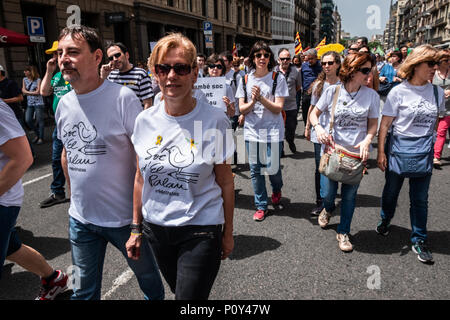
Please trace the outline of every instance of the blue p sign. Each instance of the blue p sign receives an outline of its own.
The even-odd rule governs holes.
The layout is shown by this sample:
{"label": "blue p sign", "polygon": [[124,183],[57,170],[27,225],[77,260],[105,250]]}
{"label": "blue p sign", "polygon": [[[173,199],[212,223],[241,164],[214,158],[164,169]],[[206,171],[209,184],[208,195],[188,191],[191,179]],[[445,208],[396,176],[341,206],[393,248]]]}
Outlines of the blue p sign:
{"label": "blue p sign", "polygon": [[44,18],[38,17],[27,17],[28,35],[33,36],[45,36],[44,30],[43,19]]}
{"label": "blue p sign", "polygon": [[203,23],[203,27],[204,31],[208,31],[212,30],[212,23],[208,21],[204,21]]}

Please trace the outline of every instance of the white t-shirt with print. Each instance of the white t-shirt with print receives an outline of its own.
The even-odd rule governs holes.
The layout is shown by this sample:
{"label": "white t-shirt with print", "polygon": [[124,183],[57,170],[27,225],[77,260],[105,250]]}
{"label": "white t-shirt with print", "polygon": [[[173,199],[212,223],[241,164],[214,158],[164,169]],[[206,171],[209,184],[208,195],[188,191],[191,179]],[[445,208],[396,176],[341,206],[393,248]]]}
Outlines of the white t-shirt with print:
{"label": "white t-shirt with print", "polygon": [[413,86],[407,80],[390,90],[382,111],[382,115],[394,117],[393,126],[394,135],[399,135],[413,137],[420,137],[432,135],[434,130],[438,114],[445,114],[445,106],[444,91],[439,87],[437,87],[438,91],[439,109],[436,105],[436,99],[434,93],[433,85],[429,83],[423,86]]}
{"label": "white t-shirt with print", "polygon": [[[280,142],[284,140],[284,121],[281,113],[274,113],[265,107],[261,102],[257,101],[251,111],[245,115],[244,130],[244,137],[245,141],[265,142]],[[254,70],[248,76],[248,81],[246,85],[247,93],[247,101],[251,101],[251,91],[253,86],[259,86],[262,97],[274,102],[276,97],[289,97],[288,87],[285,78],[282,74],[279,74],[277,80],[277,85],[274,96],[272,95],[273,77],[273,72],[269,72],[266,76],[257,79],[254,75]],[[243,88],[243,77],[242,80],[239,84],[236,94],[236,98],[244,98],[245,96]]]}
{"label": "white t-shirt with print", "polygon": [[[328,113],[322,113],[319,117],[319,123],[325,130],[327,133],[329,130],[329,122]],[[315,95],[314,92],[317,86],[317,82],[313,87],[312,91],[313,93],[311,96],[311,105],[314,106],[316,105],[320,98],[320,96]],[[311,134],[310,141],[314,143],[319,143],[317,137],[317,135],[315,130],[316,129],[311,126]],[[325,81],[323,86],[322,93],[323,94],[330,85],[330,83]],[[335,85],[342,84],[340,83],[342,82],[338,81]]]}
{"label": "white t-shirt with print", "polygon": [[135,119],[142,110],[142,106],[140,101],[130,88],[105,80],[100,87],[86,94],[77,95],[74,90],[63,96],[59,103],[55,117],[57,125],[58,138],[62,140],[66,151],[71,188],[71,201],[69,211],[70,216],[85,224],[92,224],[104,227],[121,227],[131,223],[132,218],[134,178],[136,170],[136,159],[131,140]]}
{"label": "white t-shirt with print", "polygon": [[[365,86],[361,86],[356,95],[352,92],[353,99],[345,89],[342,84],[335,110],[334,124],[334,128],[332,132],[334,141],[338,144],[353,152],[360,152],[353,147],[365,139],[368,129],[368,119],[378,119],[379,114],[380,98],[376,91]],[[333,98],[337,85],[332,85],[327,88],[315,106],[327,115],[331,122],[331,113]]]}
{"label": "white t-shirt with print", "polygon": [[[14,113],[10,107],[0,99],[0,147],[9,141],[9,140],[24,136],[25,134]],[[0,197],[0,205],[7,207],[14,206],[20,207],[23,201],[24,191],[22,185],[21,178],[17,183],[4,193]],[[10,160],[1,150],[0,153],[0,172]]]}
{"label": "white t-shirt with print", "polygon": [[137,117],[132,140],[136,152],[139,158],[139,167],[144,180],[142,196],[142,211],[145,221],[164,226],[205,225],[215,225],[224,223],[224,217],[222,191],[215,179],[214,165],[223,163],[234,154],[234,143],[232,133],[231,124],[224,112],[198,100],[195,108],[186,115],[174,117],[167,114],[162,103],[154,106],[144,111]]}

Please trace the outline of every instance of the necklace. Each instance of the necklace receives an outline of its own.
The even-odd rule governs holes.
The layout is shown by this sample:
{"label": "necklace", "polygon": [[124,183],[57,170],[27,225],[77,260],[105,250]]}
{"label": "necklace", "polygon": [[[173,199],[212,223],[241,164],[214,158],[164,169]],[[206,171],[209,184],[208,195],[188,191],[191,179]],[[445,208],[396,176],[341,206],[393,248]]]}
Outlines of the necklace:
{"label": "necklace", "polygon": [[[357,95],[361,87],[360,85],[359,87],[355,94],[353,95],[349,92],[348,91],[345,87],[344,85],[344,87],[351,99],[353,101]],[[344,104],[345,107],[347,104],[347,102],[342,103]]]}
{"label": "necklace", "polygon": [[447,78],[448,74],[448,68],[445,74],[445,76],[441,76],[441,74],[442,74],[440,70],[436,70],[438,71],[437,74],[439,78],[441,78],[442,81],[443,79],[443,85],[445,85],[445,82]]}

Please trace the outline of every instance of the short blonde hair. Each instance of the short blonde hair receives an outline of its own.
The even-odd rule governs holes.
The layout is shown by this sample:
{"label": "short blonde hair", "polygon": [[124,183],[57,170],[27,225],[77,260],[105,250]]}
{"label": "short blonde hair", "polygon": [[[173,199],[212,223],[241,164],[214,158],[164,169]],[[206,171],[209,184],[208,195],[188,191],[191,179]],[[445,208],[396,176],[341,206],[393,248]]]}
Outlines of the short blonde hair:
{"label": "short blonde hair", "polygon": [[154,69],[155,65],[159,63],[168,52],[169,50],[179,48],[184,48],[185,57],[190,65],[195,68],[197,65],[196,59],[197,55],[197,51],[193,43],[185,36],[180,33],[171,33],[166,36],[160,39],[155,46],[148,60],[148,67],[154,74],[155,70]]}
{"label": "short blonde hair", "polygon": [[398,71],[399,77],[409,80],[413,78],[414,74],[414,70],[416,66],[424,62],[433,61],[438,61],[438,50],[430,45],[426,44],[417,47],[411,52],[403,62],[400,67]]}

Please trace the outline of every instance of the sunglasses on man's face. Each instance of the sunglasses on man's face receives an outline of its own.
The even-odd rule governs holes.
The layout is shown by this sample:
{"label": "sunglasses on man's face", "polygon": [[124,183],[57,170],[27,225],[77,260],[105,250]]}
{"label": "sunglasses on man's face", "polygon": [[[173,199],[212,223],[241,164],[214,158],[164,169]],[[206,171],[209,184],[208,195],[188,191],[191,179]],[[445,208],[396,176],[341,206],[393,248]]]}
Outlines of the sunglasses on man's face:
{"label": "sunglasses on man's face", "polygon": [[259,59],[260,58],[263,56],[265,56],[263,57],[267,59],[271,56],[270,55],[269,53],[263,53],[265,54],[260,53],[256,53],[258,54],[255,54],[255,57]]}
{"label": "sunglasses on man's face", "polygon": [[365,75],[367,75],[371,72],[371,68],[362,68],[358,70],[360,72]]}
{"label": "sunglasses on man's face", "polygon": [[282,61],[288,61],[292,59],[288,57],[286,58],[279,58],[281,62]]}
{"label": "sunglasses on man's face", "polygon": [[113,61],[114,58],[118,59],[122,54],[123,53],[119,52],[118,53],[111,55],[113,56],[108,56],[109,61]]}
{"label": "sunglasses on man's face", "polygon": [[212,69],[216,68],[220,70],[224,69],[222,68],[224,67],[220,64],[211,64],[207,66],[211,69]]}
{"label": "sunglasses on man's face", "polygon": [[433,61],[426,61],[426,62],[428,66],[428,67],[432,68],[436,66],[438,63],[439,62]]}
{"label": "sunglasses on man's face", "polygon": [[330,66],[334,65],[335,62],[334,61],[331,61],[327,62],[321,62],[322,67],[323,66],[327,66],[326,65]]}
{"label": "sunglasses on man's face", "polygon": [[191,71],[192,70],[191,65],[178,63],[174,65],[162,64],[156,64],[155,67],[155,73],[159,75],[165,75],[169,74],[171,69],[173,69],[176,74],[182,76],[188,75]]}

